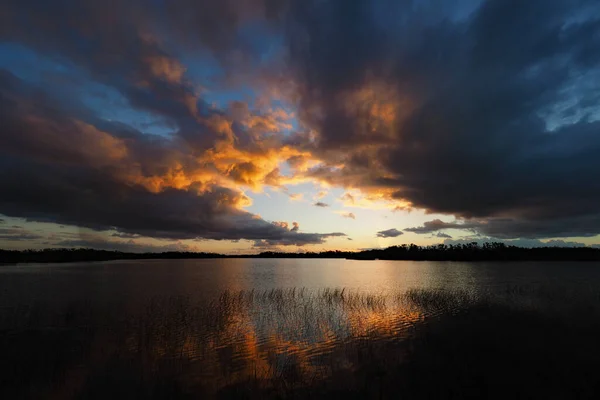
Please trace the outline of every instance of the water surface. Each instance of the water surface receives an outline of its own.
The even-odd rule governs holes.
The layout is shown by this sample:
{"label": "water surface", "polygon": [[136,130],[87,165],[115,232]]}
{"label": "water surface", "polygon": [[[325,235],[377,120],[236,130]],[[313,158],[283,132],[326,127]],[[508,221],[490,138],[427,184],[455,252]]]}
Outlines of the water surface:
{"label": "water surface", "polygon": [[[502,296],[511,302],[511,307],[557,310],[574,293],[594,293],[600,286],[600,266],[596,263],[484,263],[291,259],[204,259],[200,260],[144,260],[91,263],[4,266],[0,270],[0,344],[5,355],[2,363],[4,386],[10,396],[76,398],[87,397],[108,385],[122,385],[140,395],[145,390],[184,393],[214,397],[227,396],[249,382],[271,390],[289,390],[290,386],[309,387],[340,374],[362,370],[368,357],[395,357],[390,363],[397,363],[403,352],[397,345],[413,334],[418,326],[447,314],[454,315],[472,306],[478,297]],[[514,296],[524,291],[545,297]],[[126,385],[118,379],[128,376]]]}
{"label": "water surface", "polygon": [[197,260],[141,260],[62,264],[35,264],[0,267],[0,293],[4,296],[16,297],[22,300],[33,299],[52,301],[84,298],[92,302],[109,301],[116,298],[134,301],[157,295],[163,296],[182,295],[200,299],[207,299],[224,291],[253,290],[265,290],[294,287],[312,289],[341,288],[379,294],[411,288],[438,288],[476,290],[502,288],[508,285],[567,285],[573,287],[598,287],[600,283],[600,263],[556,262],[444,262],[319,259],[201,259]]}

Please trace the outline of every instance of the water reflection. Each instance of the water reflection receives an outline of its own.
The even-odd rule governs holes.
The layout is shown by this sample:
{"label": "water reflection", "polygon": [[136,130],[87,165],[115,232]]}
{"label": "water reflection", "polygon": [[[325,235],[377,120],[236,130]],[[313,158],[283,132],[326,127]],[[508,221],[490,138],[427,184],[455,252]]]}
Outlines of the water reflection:
{"label": "water reflection", "polygon": [[[408,327],[424,319],[425,311],[399,296],[367,294],[343,289],[310,290],[304,289],[281,289],[266,291],[227,291],[210,303],[195,303],[188,297],[156,297],[127,315],[88,304],[72,303],[63,309],[53,311],[51,316],[37,305],[23,315],[21,320],[12,321],[12,335],[5,337],[12,345],[23,346],[43,357],[25,360],[22,354],[11,362],[29,370],[35,362],[51,363],[45,367],[59,371],[59,379],[44,387],[45,375],[38,370],[31,370],[27,377],[29,387],[43,388],[44,397],[59,393],[64,397],[67,391],[76,397],[91,390],[107,390],[95,386],[94,382],[119,379],[129,374],[136,375],[136,379],[119,380],[121,385],[147,384],[153,381],[175,377],[179,390],[215,396],[223,390],[249,381],[268,388],[276,382],[297,385],[309,385],[345,370],[356,368],[361,349],[369,344],[368,339],[375,338],[379,341],[400,341]],[[64,343],[78,344],[71,358],[62,357],[57,366],[57,351],[73,350]],[[31,317],[37,313],[41,318]]]}
{"label": "water reflection", "polygon": [[310,382],[328,377],[332,371],[355,367],[351,356],[364,338],[375,337],[379,340],[400,341],[407,327],[423,319],[425,315],[422,310],[398,296],[379,296],[336,290],[315,291],[291,289],[266,291],[224,292],[217,301],[202,309],[196,309],[184,299],[171,299],[165,302],[157,302],[150,306],[149,317],[139,322],[144,326],[136,328],[139,333],[128,350],[138,354],[147,353],[157,360],[184,358],[189,367],[187,386],[194,387],[210,381],[213,390],[218,391],[222,388],[251,380],[269,385],[273,380],[287,377],[297,384]]}
{"label": "water reflection", "polygon": [[[256,260],[235,260],[228,264],[200,262],[155,263],[112,263],[83,266],[40,266],[26,271],[6,269],[0,272],[0,354],[0,398],[104,398],[112,396],[139,398],[218,397],[246,397],[255,392],[262,396],[314,395],[318,387],[341,388],[360,381],[362,394],[378,397],[371,385],[386,374],[393,384],[389,371],[400,371],[415,345],[413,340],[428,324],[445,333],[448,327],[433,322],[471,310],[479,310],[485,295],[486,324],[465,322],[465,329],[455,330],[471,340],[464,332],[488,326],[499,332],[503,329],[502,319],[526,309],[518,324],[535,320],[543,308],[556,314],[565,304],[576,304],[567,311],[570,328],[578,321],[595,321],[598,299],[597,292],[579,303],[572,303],[573,293],[584,293],[582,282],[594,284],[598,279],[598,269],[576,266],[567,270],[555,264],[544,269],[536,264],[479,265],[475,264],[324,261],[324,265],[311,260],[270,260],[255,265]],[[535,292],[535,300],[524,289],[544,283],[550,292]],[[577,283],[560,293],[551,280],[569,281]],[[505,291],[513,275],[519,278],[518,290]],[[504,307],[499,314],[490,314],[492,298]],[[504,325],[510,335],[514,330],[511,318]],[[502,299],[496,298],[496,288],[502,288]],[[547,332],[547,323],[539,325],[542,332]],[[571,310],[586,310],[584,316]],[[470,350],[462,347],[461,354]]]}

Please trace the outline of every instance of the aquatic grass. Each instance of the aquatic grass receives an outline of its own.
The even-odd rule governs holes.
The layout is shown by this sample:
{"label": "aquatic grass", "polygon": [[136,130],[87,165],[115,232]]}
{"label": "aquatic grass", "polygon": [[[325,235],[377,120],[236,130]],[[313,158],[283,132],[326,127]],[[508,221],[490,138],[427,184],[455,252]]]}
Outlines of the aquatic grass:
{"label": "aquatic grass", "polygon": [[367,293],[345,288],[292,288],[265,290],[226,291],[209,303],[200,303],[186,296],[154,297],[132,309],[124,305],[117,311],[89,303],[69,303],[55,310],[42,303],[3,308],[0,317],[5,330],[0,333],[1,368],[0,387],[1,398],[25,398],[68,397],[85,398],[128,397],[139,398],[328,398],[342,396],[353,398],[514,398],[590,398],[597,393],[600,347],[596,338],[600,335],[600,297],[596,291],[513,286],[494,291],[473,291],[418,288],[396,293]]}

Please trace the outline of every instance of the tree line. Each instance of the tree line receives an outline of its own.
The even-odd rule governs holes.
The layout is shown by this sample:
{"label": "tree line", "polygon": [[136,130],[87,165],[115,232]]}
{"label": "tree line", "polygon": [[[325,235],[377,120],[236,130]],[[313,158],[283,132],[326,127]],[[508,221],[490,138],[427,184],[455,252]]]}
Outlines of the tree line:
{"label": "tree line", "polygon": [[300,252],[296,253],[267,251],[256,254],[228,255],[216,253],[198,252],[131,253],[118,251],[100,250],[86,248],[72,249],[61,248],[57,249],[27,250],[0,250],[0,263],[4,264],[27,263],[51,263],[151,259],[195,259],[218,258],[327,258],[369,260],[420,260],[443,261],[594,261],[600,261],[600,248],[584,247],[549,247],[527,248],[508,245],[501,243],[485,243],[481,245],[474,243],[447,245],[443,244],[428,246],[407,245],[393,246],[383,249],[374,249],[359,251],[346,251]]}

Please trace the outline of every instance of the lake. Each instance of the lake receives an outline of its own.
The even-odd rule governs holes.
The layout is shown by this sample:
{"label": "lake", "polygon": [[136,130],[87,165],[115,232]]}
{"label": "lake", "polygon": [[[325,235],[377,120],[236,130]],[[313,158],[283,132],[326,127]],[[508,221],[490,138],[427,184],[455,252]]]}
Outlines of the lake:
{"label": "lake", "polygon": [[[565,371],[565,365],[575,362],[582,371],[598,367],[598,356],[600,263],[541,263],[368,261],[327,259],[204,259],[200,260],[162,260],[4,266],[0,268],[0,306],[1,394],[3,398],[105,398],[111,396],[138,398],[236,398],[327,397],[335,394],[360,398],[392,398],[400,392],[414,398],[447,397],[466,378],[470,392],[457,397],[512,396],[515,390],[536,397],[563,395],[596,396],[597,378],[586,378],[585,372]],[[541,370],[540,381],[552,376],[574,386],[539,383],[529,370],[525,381],[522,357],[535,369]],[[443,374],[436,389],[423,379]],[[504,338],[511,337],[521,344],[509,346]],[[545,357],[552,340],[552,361]]]}

